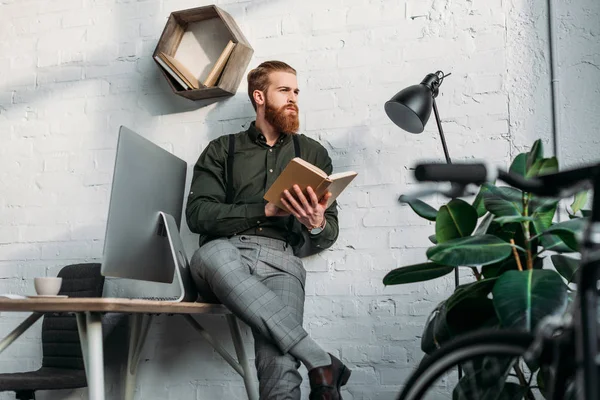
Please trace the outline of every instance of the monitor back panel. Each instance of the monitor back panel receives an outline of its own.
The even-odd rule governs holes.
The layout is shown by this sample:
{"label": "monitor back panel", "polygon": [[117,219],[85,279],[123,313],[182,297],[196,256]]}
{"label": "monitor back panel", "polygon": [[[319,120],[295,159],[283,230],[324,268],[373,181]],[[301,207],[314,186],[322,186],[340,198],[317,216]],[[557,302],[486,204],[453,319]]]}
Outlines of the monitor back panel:
{"label": "monitor back panel", "polygon": [[117,149],[104,247],[104,255],[102,265],[102,274],[108,276],[167,283],[172,282],[174,270],[167,236],[159,216],[160,210],[173,216],[179,229],[181,219],[187,166],[186,162],[126,128],[121,127]]}

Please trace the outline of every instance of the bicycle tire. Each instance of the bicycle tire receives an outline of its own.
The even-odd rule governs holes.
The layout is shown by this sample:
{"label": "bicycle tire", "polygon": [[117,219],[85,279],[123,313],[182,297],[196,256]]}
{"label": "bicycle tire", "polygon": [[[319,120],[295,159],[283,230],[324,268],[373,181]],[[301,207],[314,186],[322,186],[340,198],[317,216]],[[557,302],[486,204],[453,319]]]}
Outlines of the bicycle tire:
{"label": "bicycle tire", "polygon": [[431,354],[411,375],[399,395],[398,400],[421,400],[426,391],[438,377],[461,362],[477,356],[487,355],[510,356],[522,356],[531,344],[534,338],[530,333],[517,331],[483,330],[476,332],[462,335],[449,342]]}

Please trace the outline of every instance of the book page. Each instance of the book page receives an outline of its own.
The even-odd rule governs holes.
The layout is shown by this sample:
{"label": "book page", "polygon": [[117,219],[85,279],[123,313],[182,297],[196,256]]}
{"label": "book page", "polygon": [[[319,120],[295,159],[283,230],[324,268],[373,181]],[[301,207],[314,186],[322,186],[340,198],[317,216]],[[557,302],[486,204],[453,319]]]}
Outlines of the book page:
{"label": "book page", "polygon": [[178,61],[172,57],[164,53],[160,52],[159,55],[166,62],[176,71],[174,72],[178,72],[182,75],[180,77],[190,86],[197,90],[200,86],[200,84],[196,78]]}
{"label": "book page", "polygon": [[265,194],[264,199],[275,204],[280,208],[287,211],[286,208],[280,200],[283,196],[284,190],[289,190],[293,194],[292,189],[294,185],[299,185],[307,197],[306,187],[310,186],[320,198],[325,192],[329,184],[328,180],[312,169],[305,166],[310,163],[299,163],[296,158],[291,160],[281,173],[269,188]]}
{"label": "book page", "polygon": [[[353,171],[347,171],[349,172],[340,173],[329,176],[332,181],[331,185],[329,185],[328,190],[332,195],[329,199],[326,207],[329,207],[345,189],[350,183],[357,175],[357,173]],[[337,177],[333,178],[334,175],[337,175]]]}
{"label": "book page", "polygon": [[157,55],[158,56],[154,56],[154,58],[159,64],[173,79],[176,87],[178,85],[182,88],[176,89],[179,90],[185,90],[189,89],[189,86],[178,76],[176,72],[172,70],[170,66]]}
{"label": "book page", "polygon": [[309,169],[318,174],[324,178],[327,178],[327,174],[319,168],[312,164],[306,161],[299,157],[296,157],[291,160],[294,162],[296,162]]}
{"label": "book page", "polygon": [[348,171],[344,172],[341,172],[329,175],[329,179],[333,181],[339,179],[344,178],[348,176],[355,176],[358,174],[354,171]]}

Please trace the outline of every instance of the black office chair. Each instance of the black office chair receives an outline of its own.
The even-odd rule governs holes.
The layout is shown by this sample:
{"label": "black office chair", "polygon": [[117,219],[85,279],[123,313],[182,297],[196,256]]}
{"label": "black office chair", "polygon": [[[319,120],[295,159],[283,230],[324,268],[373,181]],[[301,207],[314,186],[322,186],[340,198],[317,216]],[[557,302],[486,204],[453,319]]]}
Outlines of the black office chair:
{"label": "black office chair", "polygon": [[[35,399],[35,391],[40,390],[72,389],[86,387],[87,383],[75,316],[67,313],[53,313],[44,315],[42,327],[42,334],[43,354],[42,367],[36,371],[0,374],[0,391],[15,391],[17,399],[24,400]],[[100,264],[95,263],[69,265],[62,268],[58,275],[64,279],[59,294],[71,297],[101,297],[105,278],[100,274]]]}

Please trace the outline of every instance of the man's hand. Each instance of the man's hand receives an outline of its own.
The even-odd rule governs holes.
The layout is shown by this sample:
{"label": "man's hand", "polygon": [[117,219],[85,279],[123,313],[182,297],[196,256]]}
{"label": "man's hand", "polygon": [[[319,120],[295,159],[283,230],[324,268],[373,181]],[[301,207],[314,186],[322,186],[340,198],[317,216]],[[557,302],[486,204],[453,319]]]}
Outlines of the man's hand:
{"label": "man's hand", "polygon": [[328,192],[319,200],[311,187],[307,187],[308,200],[298,185],[294,185],[293,190],[293,194],[286,190],[284,192],[284,196],[281,200],[282,202],[298,220],[301,223],[309,229],[323,224],[327,201],[331,197],[331,193]]}
{"label": "man's hand", "polygon": [[281,209],[274,204],[270,202],[268,202],[265,206],[265,216],[268,217],[281,217],[290,215],[290,213]]}

